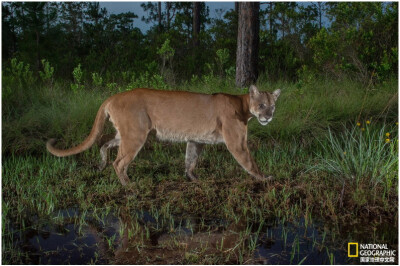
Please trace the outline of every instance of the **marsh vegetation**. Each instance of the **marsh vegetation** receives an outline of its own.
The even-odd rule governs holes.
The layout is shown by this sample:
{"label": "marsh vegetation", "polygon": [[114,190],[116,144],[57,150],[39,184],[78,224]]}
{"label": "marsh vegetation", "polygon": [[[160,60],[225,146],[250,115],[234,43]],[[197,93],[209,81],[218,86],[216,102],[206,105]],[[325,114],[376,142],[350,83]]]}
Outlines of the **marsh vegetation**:
{"label": "marsh vegetation", "polygon": [[[184,175],[185,144],[161,142],[152,134],[129,169],[128,174],[132,182],[125,189],[120,184],[110,164],[102,173],[97,168],[100,158],[97,145],[82,154],[65,158],[57,158],[47,153],[44,142],[54,136],[66,147],[80,143],[90,130],[98,107],[109,95],[136,87],[157,87],[167,90],[182,90],[209,93],[221,92],[239,94],[247,92],[233,88],[234,80],[215,77],[205,80],[195,80],[174,87],[150,77],[128,83],[121,82],[114,87],[86,82],[85,88],[75,90],[66,82],[56,82],[47,86],[32,83],[26,91],[28,72],[21,76],[5,76],[5,82],[8,86],[3,89],[3,161],[2,174],[3,200],[2,213],[3,261],[10,263],[188,263],[352,263],[346,259],[346,241],[362,238],[374,242],[383,242],[395,246],[397,242],[397,199],[398,183],[397,80],[392,80],[378,85],[366,86],[357,82],[316,80],[301,84],[288,82],[272,83],[260,80],[257,86],[263,90],[283,89],[273,121],[266,128],[251,120],[249,126],[249,143],[252,153],[263,172],[272,174],[275,178],[272,182],[255,182],[236,162],[224,145],[207,145],[201,157],[197,171],[199,182],[188,182]],[[112,134],[113,130],[109,124],[103,134]],[[114,158],[117,152],[112,149],[110,156]]]}

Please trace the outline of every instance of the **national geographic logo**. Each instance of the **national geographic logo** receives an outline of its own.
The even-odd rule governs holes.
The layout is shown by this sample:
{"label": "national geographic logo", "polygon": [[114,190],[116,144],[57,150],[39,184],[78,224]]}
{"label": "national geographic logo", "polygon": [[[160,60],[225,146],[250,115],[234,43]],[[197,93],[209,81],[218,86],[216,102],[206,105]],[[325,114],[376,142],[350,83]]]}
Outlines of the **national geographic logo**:
{"label": "national geographic logo", "polygon": [[360,257],[360,262],[385,263],[391,263],[395,262],[396,250],[390,249],[387,244],[360,244],[356,242],[348,242],[348,257],[352,257],[355,258]]}
{"label": "national geographic logo", "polygon": [[348,245],[348,257],[358,257],[358,243],[353,242],[349,242]]}

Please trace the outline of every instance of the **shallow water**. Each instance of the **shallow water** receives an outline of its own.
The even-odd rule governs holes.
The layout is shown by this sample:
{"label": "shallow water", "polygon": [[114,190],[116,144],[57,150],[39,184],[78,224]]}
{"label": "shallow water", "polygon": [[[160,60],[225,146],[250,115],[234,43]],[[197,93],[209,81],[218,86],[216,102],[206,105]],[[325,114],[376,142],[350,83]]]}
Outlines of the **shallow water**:
{"label": "shallow water", "polygon": [[[3,260],[25,264],[163,264],[196,263],[196,255],[199,250],[207,246],[207,251],[203,254],[210,254],[231,252],[232,256],[228,263],[268,264],[360,264],[359,258],[347,258],[347,243],[355,239],[364,240],[372,239],[364,232],[358,235],[334,236],[320,223],[316,222],[306,225],[304,218],[293,222],[286,222],[274,219],[264,221],[260,224],[250,224],[245,221],[238,221],[229,225],[226,221],[212,219],[208,220],[195,217],[187,217],[183,219],[175,217],[162,217],[141,211],[129,213],[109,213],[100,217],[93,213],[81,213],[76,209],[72,209],[57,211],[51,223],[41,220],[34,216],[26,220],[25,225],[18,228],[9,225],[3,243]],[[19,258],[15,261],[15,253],[4,251],[4,241],[12,241],[13,248],[19,251]],[[397,249],[397,232],[395,237],[386,240]],[[397,228],[390,227],[382,230],[390,230],[393,235]],[[248,253],[240,258],[241,247]]]}
{"label": "shallow water", "polygon": [[332,241],[327,239],[326,235],[319,230],[317,224],[307,226],[304,224],[304,220],[300,220],[296,225],[292,223],[280,224],[281,225],[269,228],[270,232],[264,233],[258,240],[259,245],[255,252],[254,257],[259,258],[258,261],[267,264],[299,264],[300,262],[303,264],[330,264],[329,255],[333,253],[333,264],[348,264],[352,262],[347,258],[347,254],[345,249],[336,246]]}

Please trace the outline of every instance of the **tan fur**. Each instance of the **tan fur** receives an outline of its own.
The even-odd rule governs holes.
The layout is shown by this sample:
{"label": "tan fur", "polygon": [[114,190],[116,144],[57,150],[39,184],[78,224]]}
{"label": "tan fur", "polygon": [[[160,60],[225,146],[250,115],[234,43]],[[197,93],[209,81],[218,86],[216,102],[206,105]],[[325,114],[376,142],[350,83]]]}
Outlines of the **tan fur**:
{"label": "tan fur", "polygon": [[174,141],[187,141],[186,160],[186,175],[192,180],[196,179],[193,170],[195,166],[203,144],[225,143],[228,149],[241,166],[256,179],[265,180],[265,176],[261,173],[250,154],[247,145],[247,123],[252,116],[256,117],[261,124],[265,125],[271,121],[276,100],[280,93],[280,89],[271,94],[267,92],[260,92],[253,84],[248,95],[232,95],[219,93],[211,95],[197,93],[170,91],[162,91],[147,89],[137,89],[114,95],[106,100],[100,107],[90,134],[82,143],[75,147],[65,150],[61,150],[54,147],[55,139],[47,141],[47,149],[53,154],[60,157],[67,156],[79,153],[91,147],[100,136],[107,116],[117,130],[115,138],[107,142],[101,149],[102,162],[100,169],[105,168],[107,161],[107,150],[112,147],[119,146],[117,157],[113,164],[115,170],[122,184],[126,185],[129,180],[127,174],[128,165],[135,157],[145,142],[148,134],[151,130],[155,130],[159,139]]}

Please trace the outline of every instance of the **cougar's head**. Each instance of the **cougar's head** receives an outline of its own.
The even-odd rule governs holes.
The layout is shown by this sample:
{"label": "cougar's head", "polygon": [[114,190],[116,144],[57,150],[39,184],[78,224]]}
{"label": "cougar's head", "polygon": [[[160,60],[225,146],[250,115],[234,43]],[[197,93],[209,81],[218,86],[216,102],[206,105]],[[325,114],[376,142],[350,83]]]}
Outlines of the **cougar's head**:
{"label": "cougar's head", "polygon": [[275,90],[273,93],[265,92],[260,92],[255,85],[251,85],[249,89],[250,102],[249,107],[250,111],[258,120],[260,124],[264,126],[271,122],[273,117],[273,114],[275,110],[275,103],[280,94],[280,89]]}

